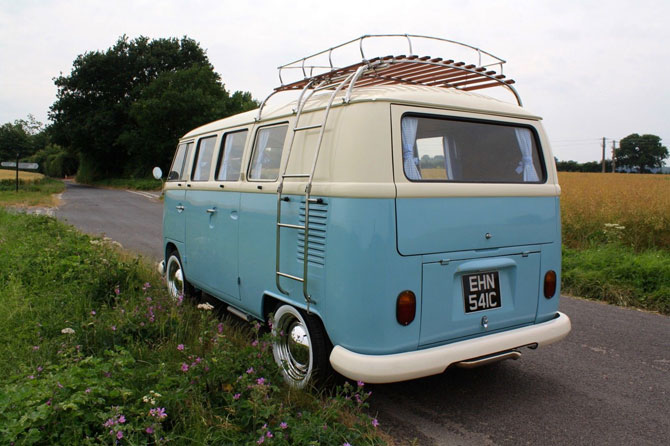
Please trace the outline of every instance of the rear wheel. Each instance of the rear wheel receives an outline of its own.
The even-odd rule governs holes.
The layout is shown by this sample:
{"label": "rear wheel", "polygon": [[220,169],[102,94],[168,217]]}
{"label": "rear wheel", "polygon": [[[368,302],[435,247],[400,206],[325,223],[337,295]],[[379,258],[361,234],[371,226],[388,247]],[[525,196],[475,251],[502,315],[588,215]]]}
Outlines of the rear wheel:
{"label": "rear wheel", "polygon": [[171,297],[176,300],[180,297],[189,297],[192,293],[192,288],[188,282],[186,281],[180,257],[177,251],[170,252],[166,266],[166,281],[168,290]]}
{"label": "rear wheel", "polygon": [[273,339],[273,353],[275,360],[280,367],[285,381],[295,388],[302,388],[310,383],[327,378],[331,372],[329,360],[330,344],[320,319],[313,315],[309,315],[291,305],[281,304],[274,314],[272,327]]}

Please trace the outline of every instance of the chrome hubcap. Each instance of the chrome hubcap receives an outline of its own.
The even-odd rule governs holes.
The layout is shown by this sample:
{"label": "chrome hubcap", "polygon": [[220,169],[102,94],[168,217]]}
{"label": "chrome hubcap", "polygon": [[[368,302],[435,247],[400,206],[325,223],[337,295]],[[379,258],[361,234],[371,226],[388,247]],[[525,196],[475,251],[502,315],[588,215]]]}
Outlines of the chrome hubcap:
{"label": "chrome hubcap", "polygon": [[290,383],[299,387],[305,384],[311,373],[311,344],[307,329],[304,324],[296,315],[291,312],[284,312],[275,322],[273,329],[276,337],[273,349],[274,351],[275,360],[282,366],[285,376]]}
{"label": "chrome hubcap", "polygon": [[167,273],[167,284],[170,295],[173,299],[177,299],[179,296],[183,296],[184,290],[183,274],[180,263],[175,256],[171,256],[168,262]]}

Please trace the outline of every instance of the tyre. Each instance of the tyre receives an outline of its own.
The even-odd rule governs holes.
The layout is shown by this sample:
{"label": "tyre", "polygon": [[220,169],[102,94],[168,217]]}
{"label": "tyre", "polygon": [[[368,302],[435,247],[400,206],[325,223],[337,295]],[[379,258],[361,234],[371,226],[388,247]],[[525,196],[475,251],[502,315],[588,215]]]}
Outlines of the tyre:
{"label": "tyre", "polygon": [[332,348],[319,318],[313,315],[309,315],[291,305],[283,304],[278,307],[273,317],[272,331],[273,337],[273,351],[274,359],[280,367],[283,377],[288,384],[296,388],[303,388],[309,384],[323,381],[331,375],[332,371],[329,361],[329,355]]}
{"label": "tyre", "polygon": [[181,296],[184,297],[190,297],[192,294],[192,288],[188,282],[186,281],[180,257],[177,251],[170,252],[166,266],[166,281],[168,290],[171,297],[176,300]]}

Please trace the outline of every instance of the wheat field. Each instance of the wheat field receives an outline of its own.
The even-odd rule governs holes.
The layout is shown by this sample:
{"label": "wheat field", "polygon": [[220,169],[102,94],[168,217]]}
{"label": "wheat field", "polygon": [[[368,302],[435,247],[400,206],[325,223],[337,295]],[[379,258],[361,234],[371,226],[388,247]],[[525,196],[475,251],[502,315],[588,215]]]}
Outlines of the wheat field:
{"label": "wheat field", "polygon": [[655,247],[659,248],[670,249],[670,175],[559,172],[559,181],[562,190],[561,205],[564,243],[569,247],[580,248],[603,242],[618,241],[631,246],[638,250]]}
{"label": "wheat field", "polygon": [[[43,174],[32,172],[19,171],[19,179],[25,181],[35,181],[43,178]],[[16,171],[7,169],[0,169],[0,180],[15,180],[16,176]]]}

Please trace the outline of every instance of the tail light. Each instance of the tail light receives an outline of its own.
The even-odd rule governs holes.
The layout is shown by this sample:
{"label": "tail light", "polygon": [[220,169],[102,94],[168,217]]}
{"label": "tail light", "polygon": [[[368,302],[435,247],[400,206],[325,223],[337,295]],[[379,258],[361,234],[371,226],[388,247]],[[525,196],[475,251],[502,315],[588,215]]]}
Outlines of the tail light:
{"label": "tail light", "polygon": [[416,296],[412,291],[404,290],[398,296],[396,306],[396,317],[399,324],[405,326],[409,325],[415,318],[416,312]]}
{"label": "tail light", "polygon": [[544,295],[547,299],[551,298],[555,295],[557,286],[557,276],[555,271],[550,270],[545,274],[544,281]]}

